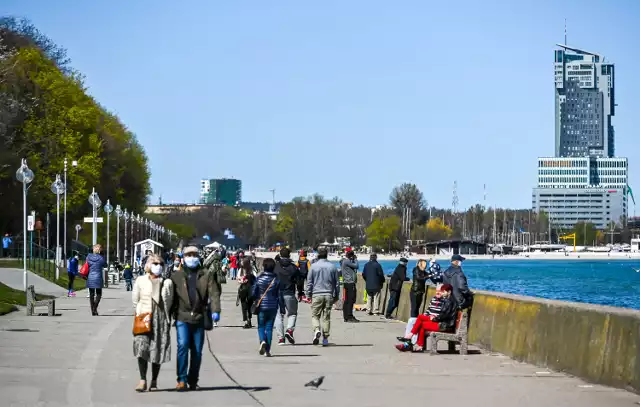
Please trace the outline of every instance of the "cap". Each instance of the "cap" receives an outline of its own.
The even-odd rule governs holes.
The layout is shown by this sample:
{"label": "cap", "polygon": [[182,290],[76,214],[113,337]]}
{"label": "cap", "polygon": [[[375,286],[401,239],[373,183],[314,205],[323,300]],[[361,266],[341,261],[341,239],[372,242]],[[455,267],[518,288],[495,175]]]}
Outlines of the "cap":
{"label": "cap", "polygon": [[462,256],[458,254],[454,254],[451,259],[451,261],[462,261],[466,260],[465,257]]}
{"label": "cap", "polygon": [[183,255],[186,255],[192,253],[198,254],[199,251],[197,247],[193,246],[189,246],[185,248],[184,248],[182,252]]}
{"label": "cap", "polygon": [[399,259],[399,262],[405,264],[409,263],[407,262],[409,261],[405,258],[403,257]]}

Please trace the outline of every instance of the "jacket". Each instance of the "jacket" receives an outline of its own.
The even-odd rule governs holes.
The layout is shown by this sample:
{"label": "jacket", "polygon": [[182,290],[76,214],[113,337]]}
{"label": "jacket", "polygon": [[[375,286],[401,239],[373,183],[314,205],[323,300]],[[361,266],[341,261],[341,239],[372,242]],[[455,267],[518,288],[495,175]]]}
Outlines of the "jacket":
{"label": "jacket", "polygon": [[98,254],[92,253],[87,256],[87,262],[89,265],[89,274],[88,272],[86,287],[94,289],[102,289],[104,281],[103,276],[103,268],[105,267],[106,263],[103,257]]}
{"label": "jacket", "polygon": [[428,277],[427,270],[421,271],[417,266],[412,270],[413,277],[413,281],[411,287],[411,291],[416,293],[420,293],[425,292],[426,286],[426,280]]}
{"label": "jacket", "polygon": [[125,280],[129,280],[133,279],[133,270],[131,266],[128,265],[124,267],[123,273],[123,277]]}
{"label": "jacket", "polygon": [[406,269],[407,271],[406,265],[402,264],[398,264],[395,269],[391,277],[389,285],[389,290],[395,292],[400,292],[402,288],[404,281],[409,281],[406,275]]}
{"label": "jacket", "polygon": [[79,261],[78,260],[75,256],[71,258],[68,263],[68,273],[73,275],[77,275],[79,271],[78,269],[78,265]]}
{"label": "jacket", "polygon": [[451,265],[443,274],[443,284],[452,284],[453,290],[452,294],[457,303],[459,308],[463,309],[471,306],[473,302],[473,295],[468,286],[467,279],[461,268]]}
{"label": "jacket", "polygon": [[277,276],[274,272],[264,271],[257,278],[255,283],[252,288],[252,296],[256,304],[262,297],[262,300],[257,307],[258,311],[275,310],[279,308],[279,299],[280,283]]}
{"label": "jacket", "polygon": [[385,278],[383,270],[380,264],[376,261],[370,261],[365,264],[363,269],[362,276],[366,283],[365,285],[365,289],[370,292],[377,292],[381,291],[385,281]]}
{"label": "jacket", "polygon": [[290,258],[281,258],[276,261],[276,266],[274,271],[279,281],[279,285],[280,293],[284,295],[295,295],[296,289],[296,284],[297,280],[300,276],[299,270]]}
{"label": "jacket", "polygon": [[348,258],[343,258],[340,263],[341,269],[340,271],[343,279],[343,284],[356,284],[357,280],[358,260],[354,258],[353,260]]}
{"label": "jacket", "polygon": [[300,273],[300,278],[303,282],[307,277],[310,269],[310,264],[309,260],[305,257],[300,257],[296,265],[297,265],[298,268]]}
{"label": "jacket", "polygon": [[148,273],[136,279],[132,292],[132,301],[135,308],[136,315],[140,315],[146,313],[154,313],[153,301],[156,305],[160,304],[160,298],[162,298],[163,310],[169,318],[171,308],[173,303],[173,293],[174,293],[172,281],[168,279],[158,278],[159,282],[163,284],[154,294],[153,282]]}
{"label": "jacket", "polygon": [[[214,276],[199,265],[195,270],[190,270],[185,267],[172,273],[171,278],[174,287],[173,304],[173,310],[174,318],[178,321],[193,324],[198,324],[203,322],[203,313],[207,311],[207,303],[210,302],[211,312],[220,313],[221,309],[220,299],[221,293],[221,289],[220,285],[216,283]],[[191,304],[187,283],[187,273],[197,273],[196,289],[197,293],[195,304]]]}
{"label": "jacket", "polygon": [[307,297],[311,298],[315,295],[330,295],[335,299],[337,299],[339,294],[339,280],[337,267],[331,262],[325,259],[321,259],[312,264],[312,265],[307,278]]}
{"label": "jacket", "polygon": [[442,298],[442,304],[440,314],[434,317],[433,321],[439,323],[439,329],[441,332],[445,332],[454,330],[457,318],[457,314],[458,308],[456,300],[451,296],[447,298]]}

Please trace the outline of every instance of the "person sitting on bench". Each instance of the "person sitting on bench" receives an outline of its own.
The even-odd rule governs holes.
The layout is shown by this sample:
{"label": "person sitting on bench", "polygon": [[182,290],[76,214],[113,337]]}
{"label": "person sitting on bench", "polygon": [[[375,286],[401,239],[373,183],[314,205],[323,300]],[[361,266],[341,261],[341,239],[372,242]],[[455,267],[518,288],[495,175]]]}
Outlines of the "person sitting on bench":
{"label": "person sitting on bench", "polygon": [[[431,332],[449,332],[454,330],[457,317],[458,306],[456,300],[451,296],[453,288],[450,284],[445,284],[440,287],[441,298],[439,303],[440,313],[436,315],[428,314],[419,315],[410,333],[399,339],[403,342],[395,346],[401,352],[407,351],[420,352],[424,350],[426,336]],[[415,346],[412,343],[412,337],[417,334],[417,342]],[[434,303],[433,298],[430,307]]]}

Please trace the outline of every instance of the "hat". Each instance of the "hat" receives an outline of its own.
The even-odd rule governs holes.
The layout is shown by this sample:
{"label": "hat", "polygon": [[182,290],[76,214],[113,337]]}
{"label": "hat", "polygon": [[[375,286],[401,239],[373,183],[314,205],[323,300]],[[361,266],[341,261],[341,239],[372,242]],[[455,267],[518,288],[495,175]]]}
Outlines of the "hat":
{"label": "hat", "polygon": [[199,252],[198,248],[194,246],[189,246],[185,248],[184,248],[182,252],[183,255],[186,255],[192,253],[198,254]]}
{"label": "hat", "polygon": [[401,258],[400,258],[399,262],[406,265],[408,262],[409,261],[405,258],[403,257]]}
{"label": "hat", "polygon": [[454,254],[451,259],[451,261],[462,261],[466,260],[465,257],[462,256],[458,254]]}

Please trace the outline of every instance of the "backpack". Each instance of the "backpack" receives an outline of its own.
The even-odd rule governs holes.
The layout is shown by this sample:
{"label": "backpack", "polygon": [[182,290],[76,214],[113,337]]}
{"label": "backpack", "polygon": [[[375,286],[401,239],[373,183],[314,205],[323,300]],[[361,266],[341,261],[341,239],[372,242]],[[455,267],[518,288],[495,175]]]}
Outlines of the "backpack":
{"label": "backpack", "polygon": [[210,264],[209,268],[209,272],[213,274],[215,281],[219,284],[226,284],[227,282],[227,278],[226,273],[223,269],[221,260],[215,260]]}

